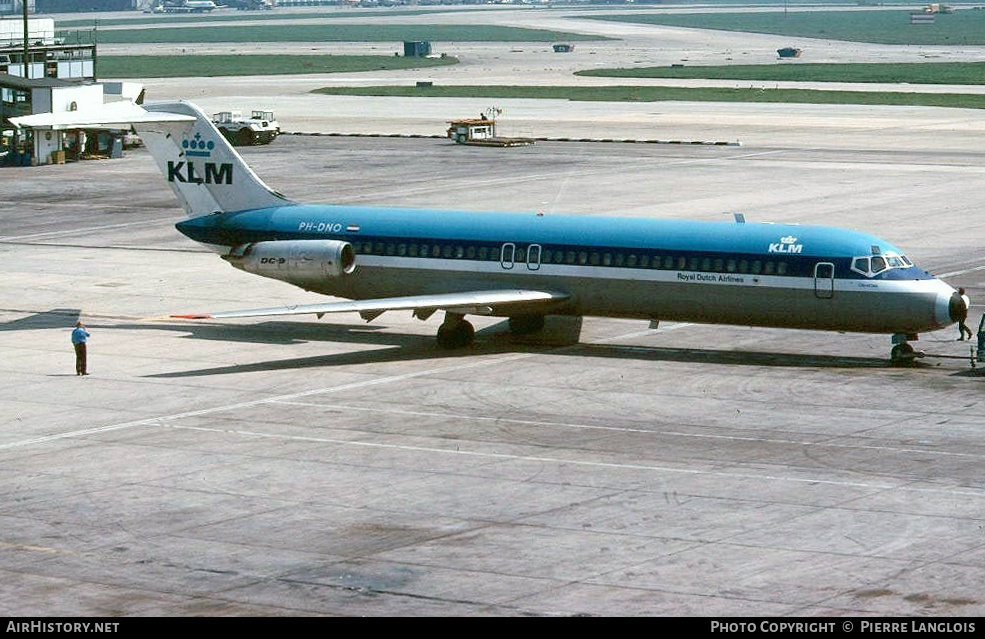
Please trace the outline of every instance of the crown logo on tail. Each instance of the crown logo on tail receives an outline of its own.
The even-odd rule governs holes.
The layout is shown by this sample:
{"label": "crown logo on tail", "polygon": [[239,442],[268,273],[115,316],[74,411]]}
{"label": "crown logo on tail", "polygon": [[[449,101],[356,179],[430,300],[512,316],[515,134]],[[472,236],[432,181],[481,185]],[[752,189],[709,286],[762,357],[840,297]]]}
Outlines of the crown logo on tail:
{"label": "crown logo on tail", "polygon": [[202,139],[201,133],[196,133],[192,140],[184,139],[181,144],[182,148],[185,150],[185,154],[190,157],[210,157],[212,151],[215,147],[215,142],[211,140],[207,141]]}

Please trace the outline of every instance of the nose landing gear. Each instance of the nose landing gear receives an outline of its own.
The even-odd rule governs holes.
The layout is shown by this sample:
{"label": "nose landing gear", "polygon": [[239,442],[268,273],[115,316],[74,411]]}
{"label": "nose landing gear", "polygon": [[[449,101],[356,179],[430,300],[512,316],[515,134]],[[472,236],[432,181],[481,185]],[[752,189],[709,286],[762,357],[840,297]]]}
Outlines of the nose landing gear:
{"label": "nose landing gear", "polygon": [[892,366],[907,366],[912,365],[916,358],[923,354],[918,354],[908,342],[919,338],[917,334],[897,334],[892,337],[893,346],[890,355],[890,362]]}

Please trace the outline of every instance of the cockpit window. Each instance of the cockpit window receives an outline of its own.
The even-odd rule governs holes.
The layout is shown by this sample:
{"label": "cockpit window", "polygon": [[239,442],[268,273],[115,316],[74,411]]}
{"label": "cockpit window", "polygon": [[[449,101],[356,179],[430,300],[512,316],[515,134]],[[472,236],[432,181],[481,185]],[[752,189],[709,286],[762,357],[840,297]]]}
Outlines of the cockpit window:
{"label": "cockpit window", "polygon": [[914,265],[904,256],[891,252],[887,252],[882,254],[875,254],[871,256],[857,257],[853,258],[852,266],[852,270],[861,274],[867,277],[873,277],[890,269],[897,268],[908,268]]}

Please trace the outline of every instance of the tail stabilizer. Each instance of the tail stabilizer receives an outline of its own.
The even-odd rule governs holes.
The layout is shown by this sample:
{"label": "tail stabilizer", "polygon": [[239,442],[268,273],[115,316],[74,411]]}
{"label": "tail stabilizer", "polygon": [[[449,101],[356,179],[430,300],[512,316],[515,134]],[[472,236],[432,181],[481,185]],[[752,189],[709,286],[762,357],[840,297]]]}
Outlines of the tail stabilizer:
{"label": "tail stabilizer", "polygon": [[[132,124],[188,214],[193,217],[219,212],[228,212],[290,205],[294,203],[268,186],[259,178],[200,108],[189,102],[148,103],[144,108],[152,116]],[[174,121],[152,117],[161,113],[189,116],[194,120]]]}

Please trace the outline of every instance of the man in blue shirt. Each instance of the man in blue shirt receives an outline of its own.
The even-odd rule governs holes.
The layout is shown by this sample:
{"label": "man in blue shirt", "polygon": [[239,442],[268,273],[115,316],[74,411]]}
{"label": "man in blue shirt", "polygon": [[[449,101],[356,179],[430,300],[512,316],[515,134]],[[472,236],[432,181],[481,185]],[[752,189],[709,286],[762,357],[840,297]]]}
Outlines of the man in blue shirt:
{"label": "man in blue shirt", "polygon": [[83,323],[80,319],[76,324],[76,328],[72,332],[71,338],[76,354],[76,371],[77,375],[87,375],[86,367],[86,341],[90,334],[85,328]]}

